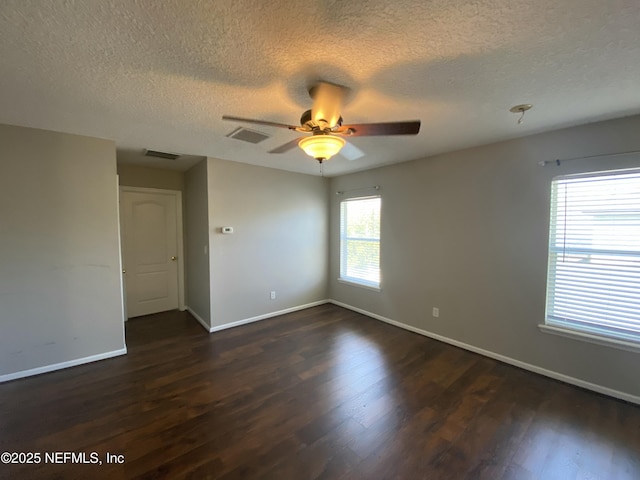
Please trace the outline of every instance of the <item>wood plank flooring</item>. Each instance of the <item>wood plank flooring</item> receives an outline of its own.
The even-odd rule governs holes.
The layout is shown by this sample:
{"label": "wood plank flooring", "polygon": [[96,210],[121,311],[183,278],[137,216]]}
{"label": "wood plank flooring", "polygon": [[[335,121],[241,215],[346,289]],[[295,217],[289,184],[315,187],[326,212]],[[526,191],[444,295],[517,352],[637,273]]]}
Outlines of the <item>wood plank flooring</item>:
{"label": "wood plank flooring", "polygon": [[[208,335],[188,313],[175,311],[131,320],[126,327],[129,355],[0,385],[0,452],[84,452],[96,452],[103,464],[48,463],[0,466],[0,478],[109,479],[273,479],[277,480],[436,479],[640,479],[640,407],[576,388],[373,320],[333,305],[325,305]],[[124,464],[106,463],[106,452],[124,456]]]}

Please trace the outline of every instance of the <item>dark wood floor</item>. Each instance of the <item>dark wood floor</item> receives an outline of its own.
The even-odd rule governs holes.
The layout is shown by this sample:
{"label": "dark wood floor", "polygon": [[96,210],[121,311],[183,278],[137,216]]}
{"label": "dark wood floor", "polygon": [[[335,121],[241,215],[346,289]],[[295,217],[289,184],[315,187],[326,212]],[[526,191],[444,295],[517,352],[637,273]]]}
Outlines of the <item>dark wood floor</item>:
{"label": "dark wood floor", "polygon": [[640,479],[640,407],[575,388],[385,324],[332,305],[325,305],[209,335],[187,313],[173,312],[134,319],[127,326],[127,356],[0,385],[0,451],[45,452],[97,452],[103,462],[106,452],[124,455],[125,464],[79,465],[70,464],[0,465],[0,478],[72,478],[317,479],[635,479]]}

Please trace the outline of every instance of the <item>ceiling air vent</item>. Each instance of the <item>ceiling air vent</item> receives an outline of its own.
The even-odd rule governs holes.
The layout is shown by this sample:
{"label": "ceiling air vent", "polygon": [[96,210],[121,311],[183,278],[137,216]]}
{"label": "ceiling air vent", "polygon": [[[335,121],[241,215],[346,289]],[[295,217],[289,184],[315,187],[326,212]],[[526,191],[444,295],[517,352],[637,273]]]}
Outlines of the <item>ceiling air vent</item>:
{"label": "ceiling air vent", "polygon": [[175,160],[181,156],[180,154],[176,154],[172,153],[150,150],[146,149],[144,155],[149,157],[153,157],[172,160]]}
{"label": "ceiling air vent", "polygon": [[253,144],[256,144],[270,137],[268,135],[242,127],[239,127],[226,136]]}

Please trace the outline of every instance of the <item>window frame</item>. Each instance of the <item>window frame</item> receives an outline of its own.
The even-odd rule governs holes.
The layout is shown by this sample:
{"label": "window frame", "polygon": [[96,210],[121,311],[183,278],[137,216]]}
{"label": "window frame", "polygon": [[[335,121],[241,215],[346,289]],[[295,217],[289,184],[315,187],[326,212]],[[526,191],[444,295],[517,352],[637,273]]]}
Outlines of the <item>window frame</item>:
{"label": "window frame", "polygon": [[[577,180],[592,177],[602,178],[628,174],[640,174],[640,168],[620,169],[561,175],[557,176],[552,179],[550,192],[548,246],[547,255],[547,271],[545,287],[545,309],[544,324],[538,325],[541,331],[601,345],[613,347],[636,352],[640,351],[640,332],[620,332],[604,323],[591,326],[577,320],[568,318],[564,319],[552,318],[550,308],[557,291],[552,289],[556,277],[552,279],[557,263],[553,261],[552,254],[556,254],[553,242],[554,224],[554,211],[560,208],[564,208],[560,198],[556,198],[554,203],[554,190],[559,182],[572,178]],[[633,254],[624,258],[637,256]]]}
{"label": "window frame", "polygon": [[[340,218],[339,233],[339,271],[338,282],[367,289],[379,292],[381,291],[382,281],[381,255],[382,237],[382,196],[378,194],[374,195],[357,196],[341,199],[339,203]],[[379,229],[380,233],[377,239],[378,249],[378,271],[379,281],[375,282],[360,278],[346,275],[346,265],[347,259],[345,250],[347,245],[344,242],[349,240],[345,233],[346,228],[343,227],[345,221],[343,217],[344,213],[343,205],[348,202],[353,202],[366,200],[379,199]],[[367,241],[375,241],[375,238],[366,238]],[[364,239],[356,237],[354,238],[361,241]]]}

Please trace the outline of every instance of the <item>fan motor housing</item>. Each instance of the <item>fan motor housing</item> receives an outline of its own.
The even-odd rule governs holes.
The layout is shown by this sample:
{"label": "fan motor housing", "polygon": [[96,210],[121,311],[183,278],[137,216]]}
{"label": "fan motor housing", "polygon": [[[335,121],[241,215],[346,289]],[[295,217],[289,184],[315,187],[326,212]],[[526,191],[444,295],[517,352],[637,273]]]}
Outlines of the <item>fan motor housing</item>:
{"label": "fan motor housing", "polygon": [[[303,126],[308,125],[313,127],[312,112],[313,111],[309,109],[309,110],[304,111],[300,118],[300,122],[301,126]],[[330,127],[332,128],[341,126],[343,122],[343,118],[340,116],[335,126]]]}

